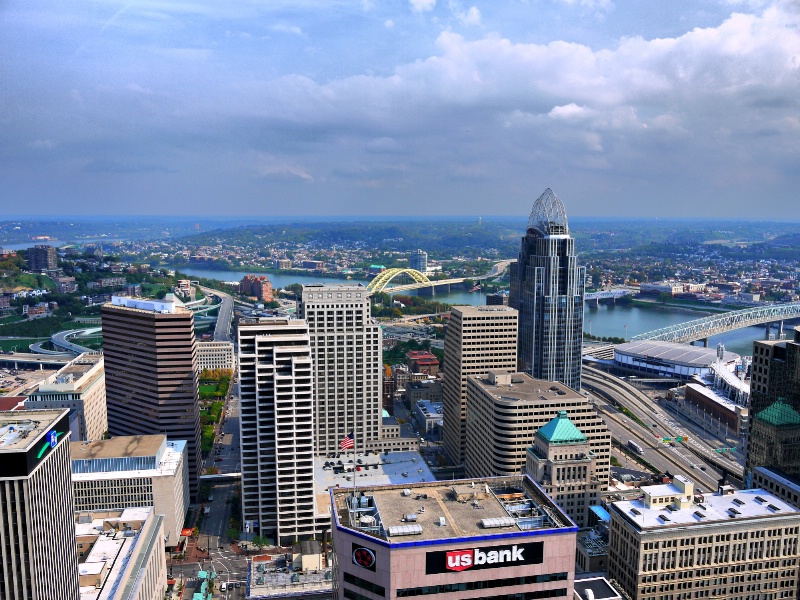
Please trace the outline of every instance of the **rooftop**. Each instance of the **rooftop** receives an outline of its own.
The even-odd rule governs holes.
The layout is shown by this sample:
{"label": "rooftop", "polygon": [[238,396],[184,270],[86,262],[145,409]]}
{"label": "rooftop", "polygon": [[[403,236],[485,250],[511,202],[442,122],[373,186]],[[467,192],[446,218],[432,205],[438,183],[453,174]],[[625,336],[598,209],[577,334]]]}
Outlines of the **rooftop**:
{"label": "rooftop", "polygon": [[537,435],[539,435],[551,444],[562,444],[585,443],[587,440],[586,436],[575,426],[569,418],[566,410],[558,411],[557,416],[538,430]]}
{"label": "rooftop", "polygon": [[575,525],[530,478],[489,478],[369,487],[360,486],[354,497],[351,489],[335,489],[330,493],[336,514],[337,526],[355,530],[359,533],[393,544],[408,542],[414,543],[498,535],[502,536],[547,530],[576,530]]}
{"label": "rooftop", "polygon": [[122,296],[112,296],[112,302],[106,306],[110,305],[120,309],[125,309],[151,313],[163,313],[192,312],[185,308],[182,302],[172,294],[167,294],[164,300],[135,298]]}
{"label": "rooftop", "polygon": [[477,375],[469,376],[498,401],[504,401],[512,403],[519,402],[530,402],[541,401],[549,403],[556,401],[572,401],[579,400],[586,403],[586,397],[559,382],[548,381],[535,379],[524,373],[509,373],[498,371],[490,371],[487,376]]}
{"label": "rooftop", "polygon": [[517,310],[507,305],[492,305],[482,306],[459,305],[451,307],[456,310],[463,316],[486,316],[487,313],[517,313]]}
{"label": "rooftop", "polygon": [[120,436],[105,440],[97,440],[85,442],[70,442],[70,454],[72,460],[87,460],[141,456],[156,456],[165,440],[165,436],[161,434],[155,435]]}
{"label": "rooftop", "polygon": [[[639,356],[667,361],[672,363],[688,365],[699,367],[709,366],[717,361],[717,350],[713,348],[707,348],[671,342],[643,340],[620,344],[615,347],[615,353],[627,355]],[[739,355],[725,350],[722,362],[729,363],[739,359]]]}
{"label": "rooftop", "polygon": [[43,435],[47,433],[57,421],[61,419],[68,411],[67,409],[45,409],[43,410],[32,410],[0,412],[0,452],[17,452],[26,450],[35,445]]}
{"label": "rooftop", "polygon": [[754,418],[759,421],[765,422],[771,425],[776,426],[795,425],[800,424],[800,413],[790,405],[779,398],[769,406],[756,414]]}
{"label": "rooftop", "polygon": [[[787,515],[800,516],[800,511],[781,499],[762,489],[736,490],[731,493],[693,493],[691,504],[684,508],[676,508],[676,504],[652,505],[648,509],[644,499],[614,502],[611,506],[613,510],[622,515],[639,530],[646,530],[703,523],[730,522],[735,519],[753,519]],[[673,493],[680,494],[681,490],[671,484],[656,486],[648,486],[641,488],[654,496]]]}

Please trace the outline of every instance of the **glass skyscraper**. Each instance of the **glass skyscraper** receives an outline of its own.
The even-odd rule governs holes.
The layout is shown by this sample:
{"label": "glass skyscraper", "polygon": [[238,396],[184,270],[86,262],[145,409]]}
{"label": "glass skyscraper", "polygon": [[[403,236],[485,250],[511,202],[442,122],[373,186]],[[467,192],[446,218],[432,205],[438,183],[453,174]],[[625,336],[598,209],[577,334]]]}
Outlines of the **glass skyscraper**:
{"label": "glass skyscraper", "polygon": [[519,311],[518,361],[520,370],[538,379],[560,382],[578,391],[581,386],[581,357],[584,308],[585,268],[578,266],[575,252],[574,239],[570,237],[567,219],[563,204],[549,187],[534,203],[517,262],[511,265],[510,305]]}

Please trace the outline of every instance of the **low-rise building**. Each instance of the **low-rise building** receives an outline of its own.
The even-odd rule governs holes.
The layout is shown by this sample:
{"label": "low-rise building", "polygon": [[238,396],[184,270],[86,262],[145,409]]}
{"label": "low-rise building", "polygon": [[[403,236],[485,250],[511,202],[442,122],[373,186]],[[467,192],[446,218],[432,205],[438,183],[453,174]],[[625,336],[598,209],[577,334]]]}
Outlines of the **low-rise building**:
{"label": "low-rise building", "polygon": [[70,439],[74,441],[102,439],[108,429],[104,364],[103,356],[98,354],[83,353],[40,383],[28,396],[25,408],[32,409],[69,408]]}
{"label": "low-rise building", "polygon": [[431,352],[425,351],[410,351],[406,354],[407,364],[411,373],[423,373],[427,375],[434,376],[439,372],[439,361]]}
{"label": "low-rise building", "polygon": [[676,475],[672,483],[641,487],[642,499],[612,502],[609,506],[611,521],[609,540],[609,577],[617,581],[632,600],[653,600],[691,598],[723,598],[734,600],[795,597],[798,578],[800,515],[798,509],[763,489],[734,490],[731,486],[721,485],[716,493],[698,493],[688,478]]}
{"label": "low-rise building", "polygon": [[420,399],[413,405],[414,411],[414,418],[420,431],[424,432],[427,434],[439,432],[443,424],[443,403]]}
{"label": "low-rise building", "polygon": [[118,510],[135,507],[152,506],[157,514],[164,516],[163,535],[168,547],[178,546],[189,501],[188,461],[185,441],[168,441],[164,435],[146,435],[142,436],[121,436],[106,440],[71,443],[72,483],[76,511]]}
{"label": "low-rise building", "polygon": [[79,559],[78,569],[79,573],[80,600],[163,600],[167,587],[163,521],[163,516],[155,513],[152,507],[138,507],[115,511],[99,511],[77,512],[75,518],[75,533]]}
{"label": "low-rise building", "polygon": [[215,341],[197,342],[197,349],[198,369],[201,373],[203,370],[224,369],[235,371],[236,365],[234,346],[233,342]]}
{"label": "low-rise building", "polygon": [[359,486],[357,493],[350,489],[331,488],[334,556],[334,591],[337,598],[394,598],[444,594],[443,598],[571,598],[573,591],[576,527],[565,513],[528,477],[488,478],[369,487]]}
{"label": "low-rise building", "polygon": [[408,381],[405,386],[405,399],[412,407],[418,400],[427,400],[433,402],[443,402],[443,381],[440,379],[424,379],[420,381]]}

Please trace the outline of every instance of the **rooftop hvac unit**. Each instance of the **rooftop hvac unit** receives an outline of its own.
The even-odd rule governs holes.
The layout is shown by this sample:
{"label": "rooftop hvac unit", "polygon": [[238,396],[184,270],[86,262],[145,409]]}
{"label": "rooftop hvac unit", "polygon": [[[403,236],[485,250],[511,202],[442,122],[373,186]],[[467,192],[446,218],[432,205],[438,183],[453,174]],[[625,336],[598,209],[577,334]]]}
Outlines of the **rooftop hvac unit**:
{"label": "rooftop hvac unit", "polygon": [[417,514],[406,514],[403,520],[406,522],[416,522],[417,520]]}
{"label": "rooftop hvac unit", "polygon": [[512,526],[516,524],[516,520],[511,517],[499,517],[495,518],[486,518],[481,520],[481,524],[484,529],[504,527]]}
{"label": "rooftop hvac unit", "polygon": [[442,527],[446,526],[446,519],[444,516],[440,516],[439,519],[439,526]]}
{"label": "rooftop hvac unit", "polygon": [[423,529],[421,525],[417,524],[411,525],[400,525],[390,526],[388,529],[388,536],[402,536],[419,535],[423,533]]}
{"label": "rooftop hvac unit", "polygon": [[412,492],[411,491],[410,489],[405,489],[402,491],[402,495],[405,496],[410,496]]}

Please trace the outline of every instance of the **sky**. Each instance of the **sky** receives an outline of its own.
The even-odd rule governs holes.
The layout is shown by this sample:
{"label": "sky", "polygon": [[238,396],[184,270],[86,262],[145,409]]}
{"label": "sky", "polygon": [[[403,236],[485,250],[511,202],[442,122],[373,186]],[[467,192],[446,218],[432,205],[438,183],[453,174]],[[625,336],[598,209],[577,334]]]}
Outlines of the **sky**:
{"label": "sky", "polygon": [[526,216],[536,198],[550,186],[572,216],[763,219],[800,221],[800,9],[799,0],[473,0],[78,0],[0,0],[0,214],[48,215],[349,216]]}

